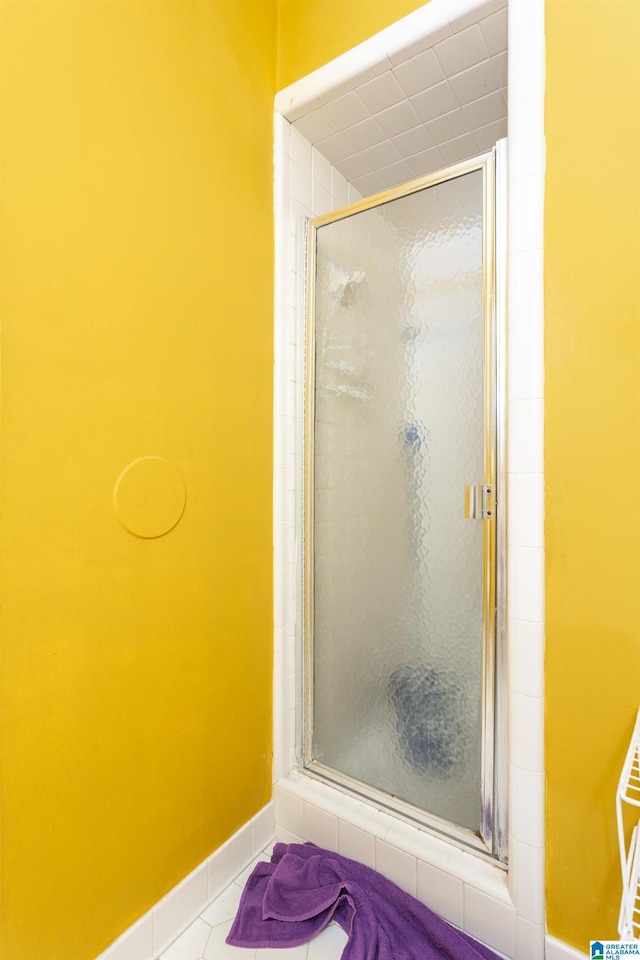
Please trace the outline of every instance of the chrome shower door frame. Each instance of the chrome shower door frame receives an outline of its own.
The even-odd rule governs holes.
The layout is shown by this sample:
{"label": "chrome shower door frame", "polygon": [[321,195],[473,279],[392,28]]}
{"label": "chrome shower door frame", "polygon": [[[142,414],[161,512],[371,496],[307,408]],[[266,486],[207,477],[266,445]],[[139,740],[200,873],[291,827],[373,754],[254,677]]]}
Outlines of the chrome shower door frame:
{"label": "chrome shower door frame", "polygon": [[[505,301],[504,238],[496,234],[497,223],[501,233],[506,222],[503,198],[506,161],[506,145],[502,143],[492,151],[309,221],[307,240],[303,516],[303,683],[302,700],[303,728],[301,765],[304,771],[391,811],[467,849],[505,864],[507,857],[506,793],[506,728],[504,632],[506,536],[504,454],[504,409]],[[316,326],[315,310],[316,232],[323,226],[480,169],[483,174],[483,360],[484,484],[495,490],[495,507],[491,516],[482,520],[484,532],[483,593],[483,688],[481,780],[481,827],[477,833],[412,805],[327,766],[314,758],[313,735],[314,707],[313,645],[314,637],[313,585],[314,581],[314,458]]]}

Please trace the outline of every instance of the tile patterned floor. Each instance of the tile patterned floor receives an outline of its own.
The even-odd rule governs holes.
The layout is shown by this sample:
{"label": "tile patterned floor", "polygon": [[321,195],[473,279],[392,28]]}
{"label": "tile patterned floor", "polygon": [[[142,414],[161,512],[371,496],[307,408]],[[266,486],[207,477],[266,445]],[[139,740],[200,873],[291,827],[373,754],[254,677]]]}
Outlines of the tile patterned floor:
{"label": "tile patterned floor", "polygon": [[160,955],[159,960],[237,960],[273,960],[277,958],[288,960],[339,960],[347,940],[346,934],[335,924],[330,925],[309,943],[299,947],[283,949],[244,949],[226,945],[225,940],[237,909],[244,884],[257,862],[270,859],[270,846],[263,854],[256,858],[222,894],[206,908],[200,916]]}

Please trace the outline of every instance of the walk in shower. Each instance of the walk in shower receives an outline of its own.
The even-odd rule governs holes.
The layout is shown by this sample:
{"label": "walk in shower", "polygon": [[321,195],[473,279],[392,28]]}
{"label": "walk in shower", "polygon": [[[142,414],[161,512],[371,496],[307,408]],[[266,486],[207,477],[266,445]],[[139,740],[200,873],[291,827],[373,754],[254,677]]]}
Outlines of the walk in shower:
{"label": "walk in shower", "polygon": [[305,460],[305,606],[304,765],[308,771],[498,858],[503,857],[499,775],[496,682],[499,665],[497,548],[502,538],[499,512],[497,350],[495,310],[495,151],[309,222]]}
{"label": "walk in shower", "polygon": [[[544,18],[544,0],[508,4],[503,0],[432,0],[393,26],[281,91],[276,96],[275,134],[276,308],[274,422],[274,795],[277,836],[289,842],[310,841],[376,868],[458,927],[507,956],[545,956],[544,891],[544,549],[543,402]],[[302,653],[311,641],[308,566],[315,561],[304,526],[303,433],[305,380],[305,254],[305,219],[336,212],[348,204],[490,150],[496,144],[496,316],[497,430],[496,617],[494,716],[483,685],[482,709],[485,731],[498,730],[492,752],[483,745],[481,786],[489,796],[493,782],[493,810],[480,805],[480,823],[491,820],[494,833],[485,845],[472,830],[425,812],[330,766],[329,757],[318,758],[313,743],[312,661]],[[444,80],[425,69],[441,52],[479,40],[478,29],[488,45],[482,65],[448,61]],[[339,112],[371,90],[396,88],[396,79],[409,98],[389,108],[386,102],[364,104],[357,114]],[[475,107],[495,105],[496,97],[474,82],[494,76],[509,61],[502,80],[506,119],[499,122]],[[404,163],[387,164],[394,143],[402,156],[406,143],[423,150],[424,167],[407,170]],[[472,137],[442,128],[457,118],[456,103],[470,118]],[[413,114],[411,108],[429,104],[452,112],[434,120]],[[398,118],[415,125],[415,133],[398,133],[385,121]],[[381,682],[380,709],[392,710],[388,689]],[[376,173],[370,176],[350,153],[343,161],[349,147]],[[456,477],[464,488],[485,478]],[[501,46],[491,30],[502,21]],[[465,524],[484,527],[488,521],[464,520]],[[359,138],[371,130],[382,140]],[[360,669],[372,658],[363,650]],[[424,126],[422,148],[415,144]]]}

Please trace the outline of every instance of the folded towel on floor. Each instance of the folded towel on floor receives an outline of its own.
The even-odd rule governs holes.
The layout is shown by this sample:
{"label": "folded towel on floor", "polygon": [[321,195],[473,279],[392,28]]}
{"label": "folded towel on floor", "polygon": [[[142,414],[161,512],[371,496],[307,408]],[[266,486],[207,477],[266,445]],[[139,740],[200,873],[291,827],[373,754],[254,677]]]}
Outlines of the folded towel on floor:
{"label": "folded towel on floor", "polygon": [[306,943],[332,921],[336,921],[349,936],[341,960],[491,960],[497,960],[497,954],[453,927],[420,902],[375,871],[357,862],[309,843],[299,844],[277,843],[270,863],[258,863],[246,883],[236,916],[226,941],[231,945],[249,948],[286,948]]}

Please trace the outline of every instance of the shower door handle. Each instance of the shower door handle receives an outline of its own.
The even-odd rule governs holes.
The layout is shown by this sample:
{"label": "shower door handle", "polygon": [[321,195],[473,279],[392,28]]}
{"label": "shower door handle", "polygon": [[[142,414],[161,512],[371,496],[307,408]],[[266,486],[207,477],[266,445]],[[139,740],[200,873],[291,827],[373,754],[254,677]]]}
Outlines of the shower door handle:
{"label": "shower door handle", "polygon": [[495,514],[495,486],[486,484],[484,485],[465,485],[465,502],[464,513],[465,519],[492,519]]}

